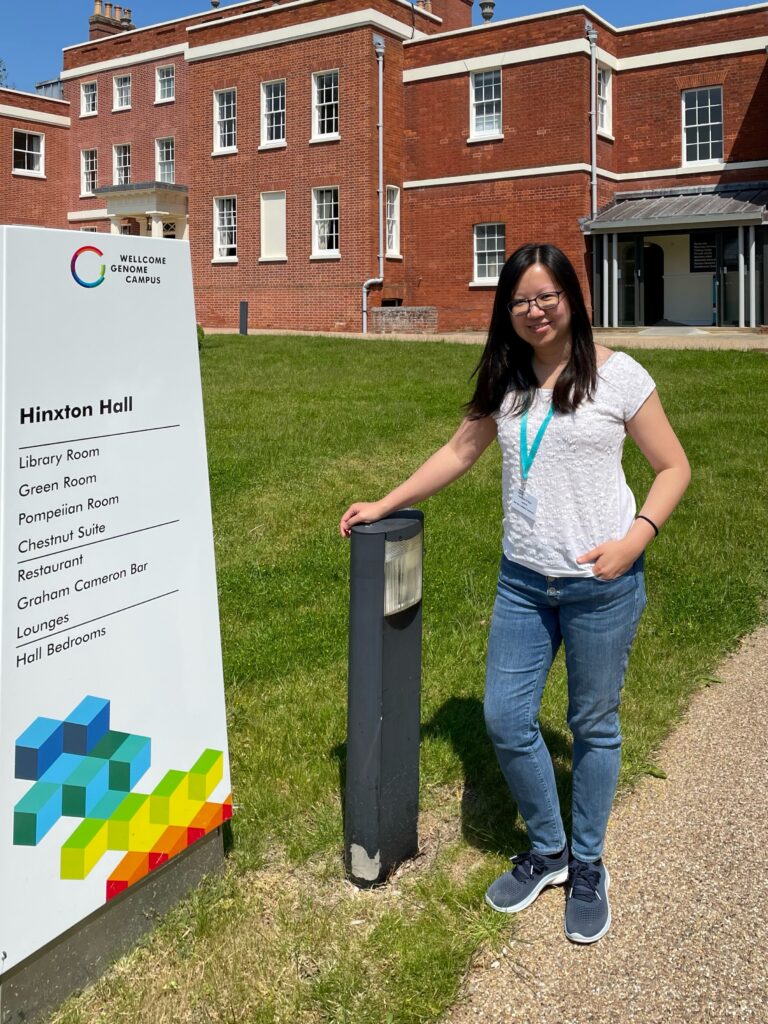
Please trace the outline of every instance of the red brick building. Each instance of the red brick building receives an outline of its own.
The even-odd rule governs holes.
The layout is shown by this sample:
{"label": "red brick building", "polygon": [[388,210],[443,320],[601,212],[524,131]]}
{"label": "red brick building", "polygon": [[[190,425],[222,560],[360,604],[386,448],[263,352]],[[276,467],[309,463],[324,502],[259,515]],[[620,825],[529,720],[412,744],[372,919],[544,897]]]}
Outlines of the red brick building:
{"label": "red brick building", "polygon": [[768,3],[618,30],[583,6],[472,27],[472,0],[288,0],[252,0],[146,28],[133,27],[130,11],[95,0],[88,41],[63,50],[63,102],[0,92],[0,123],[26,135],[44,134],[45,174],[8,166],[10,158],[35,165],[36,153],[0,143],[3,220],[190,239],[199,320],[209,326],[235,326],[241,299],[249,303],[250,327],[359,330],[362,306],[370,305],[372,330],[396,318],[453,329],[486,327],[498,268],[514,247],[533,239],[554,241],[572,255],[600,325],[681,323],[753,326],[766,321],[768,294]]}

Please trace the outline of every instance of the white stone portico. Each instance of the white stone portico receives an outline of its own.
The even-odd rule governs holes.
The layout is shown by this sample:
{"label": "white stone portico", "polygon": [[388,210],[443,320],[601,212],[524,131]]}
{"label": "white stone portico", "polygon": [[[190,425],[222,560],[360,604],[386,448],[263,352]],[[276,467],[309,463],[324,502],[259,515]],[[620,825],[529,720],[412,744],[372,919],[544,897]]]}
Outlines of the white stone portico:
{"label": "white stone portico", "polygon": [[141,236],[157,238],[170,237],[188,240],[188,186],[151,181],[143,183],[105,186],[94,190],[94,194],[106,199],[106,210],[112,234],[137,234]]}

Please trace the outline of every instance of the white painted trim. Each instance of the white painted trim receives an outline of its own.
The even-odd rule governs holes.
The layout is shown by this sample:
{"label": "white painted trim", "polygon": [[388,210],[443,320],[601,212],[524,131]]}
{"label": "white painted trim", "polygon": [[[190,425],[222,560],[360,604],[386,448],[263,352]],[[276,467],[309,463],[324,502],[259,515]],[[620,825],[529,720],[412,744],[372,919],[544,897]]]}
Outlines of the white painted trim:
{"label": "white painted trim", "polygon": [[602,64],[609,68],[613,72],[620,70],[620,59],[616,57],[612,54],[598,46],[596,49],[596,55],[598,63]]}
{"label": "white painted trim", "polygon": [[[591,166],[585,162],[577,163],[523,168],[501,171],[408,181],[404,182],[402,188],[407,189],[441,186],[449,186],[482,182],[578,172],[591,173]],[[598,168],[598,176],[617,182],[665,177],[674,177],[695,174],[717,173],[768,167],[768,160],[763,161],[715,162],[701,165],[620,173]]]}
{"label": "white painted trim", "polygon": [[61,115],[48,114],[44,112],[2,104],[0,104],[0,116],[2,116],[44,124],[65,127],[70,127],[72,118]]}
{"label": "white painted trim", "polygon": [[589,54],[589,43],[584,39],[574,39],[509,51],[489,53],[475,57],[407,70],[403,71],[403,82],[411,82],[481,71],[500,69],[504,66],[553,58],[575,54]]}
{"label": "white painted trim", "polygon": [[[621,31],[601,16],[596,14],[588,8],[583,6],[575,6],[527,15],[473,26],[465,28],[452,30],[428,37],[430,39],[439,39],[472,33],[491,31],[497,28],[505,26],[516,25],[530,21],[548,18],[558,15],[573,13],[583,13],[613,31]],[[405,41],[405,46],[422,41],[416,39]]]}
{"label": "white painted trim", "polygon": [[[478,32],[491,31],[502,26],[515,25],[542,18],[572,13],[581,13],[615,33],[620,34],[672,24],[741,13],[750,13],[768,8],[768,2],[754,5],[720,9],[720,10],[626,26],[616,26],[586,6],[575,6],[547,11],[491,23],[477,25],[466,28],[448,31],[428,38],[434,39]],[[405,46],[422,40],[407,40]]]}
{"label": "white painted trim", "polygon": [[683,215],[677,216],[630,219],[623,221],[609,222],[589,228],[588,233],[597,237],[617,232],[622,233],[641,231],[645,232],[670,228],[685,230],[699,229],[703,227],[761,225],[761,213],[754,214],[708,215]]}
{"label": "white painted trim", "polygon": [[[156,66],[155,71],[155,96],[154,105],[160,105],[175,102],[176,98],[176,78],[175,74],[176,66],[172,61],[171,63]],[[173,68],[173,94],[171,97],[161,98],[160,93],[160,80],[159,71]]]}
{"label": "white painted trim", "polygon": [[[503,69],[499,67],[493,67],[479,71],[474,68],[467,78],[469,89],[469,131],[467,142],[472,143],[479,141],[490,141],[494,139],[503,138]],[[498,70],[499,78],[499,130],[485,133],[477,132],[476,128],[475,77],[477,73],[484,73]]]}
{"label": "white painted trim", "polygon": [[699,60],[739,54],[765,49],[768,44],[768,35],[704,45],[694,46],[622,58],[618,62],[620,72],[651,66],[655,66],[686,61]]}
{"label": "white painted trim", "polygon": [[479,143],[484,143],[504,140],[504,133],[490,133],[486,135],[480,135],[467,137],[466,142],[467,144],[471,145]]}
{"label": "white painted trim", "polygon": [[[260,143],[258,149],[260,150],[283,148],[287,145],[287,79],[283,78],[265,80],[260,83],[259,93],[260,103],[260,131],[259,135]],[[266,87],[279,84],[283,85],[283,103],[284,127],[285,133],[282,139],[264,141],[267,133]]]}
{"label": "white painted trim", "polygon": [[0,89],[0,95],[3,93],[10,93],[14,95],[19,95],[27,97],[30,97],[47,102],[63,104],[69,106],[71,101],[46,96],[36,92],[31,92],[12,89],[2,86]]}
{"label": "white painted trim", "polygon": [[62,71],[59,77],[64,81],[85,76],[90,76],[101,71],[106,71],[130,66],[135,64],[144,63],[177,55],[185,55],[188,48],[186,43],[161,48],[137,53],[123,55],[119,57],[86,65],[71,69]]}
{"label": "white painted trim", "polygon": [[768,167],[768,160],[761,161],[736,161],[730,162],[716,161],[695,165],[679,166],[679,167],[631,172],[618,173],[598,168],[598,175],[614,181],[624,181],[639,180],[649,178],[679,176],[697,174],[720,173],[726,171],[735,171]]}
{"label": "white painted trim", "polygon": [[[578,54],[589,54],[589,43],[583,39],[574,39],[515,50],[489,53],[474,57],[411,69],[403,71],[403,82],[420,81],[523,63]],[[642,54],[631,57],[617,58],[601,48],[597,50],[597,60],[614,72],[620,72],[686,61],[701,60],[764,50],[768,42],[768,35],[751,38]],[[442,34],[431,38],[444,38]]]}
{"label": "white painted trim", "polygon": [[69,223],[75,223],[96,220],[104,220],[109,218],[107,208],[100,208],[88,211],[70,211],[67,215],[67,219]]}
{"label": "white painted trim", "polygon": [[403,40],[411,37],[412,27],[371,9],[364,9],[357,12],[320,19],[310,22],[258,33],[190,48],[187,53],[186,60],[192,62],[264,48],[300,39],[306,39],[356,28],[374,27],[387,32]]}
{"label": "white painted trim", "polygon": [[[274,13],[274,9],[269,7],[211,21],[201,24],[191,26],[185,31],[190,32],[199,31],[221,24]],[[420,8],[415,8],[410,0],[394,0],[392,1],[409,10],[409,14],[413,12],[430,20],[437,24],[442,24],[442,20],[439,16]],[[300,7],[319,2],[319,0],[293,0],[293,2],[279,4],[282,10]]]}
{"label": "white painted trim", "polygon": [[493,289],[498,286],[498,277],[491,279],[471,280],[468,284],[468,288],[476,288]]}
{"label": "white painted trim", "polygon": [[585,162],[579,163],[523,168],[504,171],[491,172],[407,181],[403,183],[403,188],[408,189],[446,185],[455,185],[489,181],[531,177],[542,175],[562,174],[576,172],[591,172],[591,166]]}

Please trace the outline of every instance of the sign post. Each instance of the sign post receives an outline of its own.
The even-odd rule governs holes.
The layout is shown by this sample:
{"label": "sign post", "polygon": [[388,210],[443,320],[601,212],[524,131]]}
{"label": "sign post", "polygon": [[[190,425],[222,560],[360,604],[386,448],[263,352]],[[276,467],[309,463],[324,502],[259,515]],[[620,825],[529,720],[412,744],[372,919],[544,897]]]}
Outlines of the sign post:
{"label": "sign post", "polygon": [[[99,972],[126,941],[135,939],[141,901],[162,910],[200,877],[189,865],[206,848],[206,867],[221,860],[220,826],[232,814],[206,455],[189,252],[186,242],[0,226],[0,349],[2,356],[0,499],[0,553],[2,656],[0,680],[0,1022],[30,1018],[42,1008],[34,992],[45,987],[47,1004],[68,994],[66,981],[58,987],[52,977],[58,944],[98,950]],[[69,990],[86,981],[67,964]]]}

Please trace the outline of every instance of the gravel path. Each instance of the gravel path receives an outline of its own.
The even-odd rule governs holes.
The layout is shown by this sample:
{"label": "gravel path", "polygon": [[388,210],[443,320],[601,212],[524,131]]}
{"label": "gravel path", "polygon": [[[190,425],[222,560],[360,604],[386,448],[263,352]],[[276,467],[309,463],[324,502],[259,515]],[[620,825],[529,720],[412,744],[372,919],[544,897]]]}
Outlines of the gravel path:
{"label": "gravel path", "polygon": [[768,846],[768,757],[766,739],[768,720],[768,627],[753,633],[716,673],[724,682],[697,693],[685,718],[663,747],[657,762],[667,774],[667,780],[648,778],[616,805],[609,828],[605,857],[611,871],[612,928],[608,935],[594,946],[576,947],[563,936],[564,897],[562,889],[548,889],[533,906],[519,915],[519,929],[498,960],[478,964],[469,974],[457,1006],[445,1017],[445,1024],[610,1024],[724,1024],[728,1022],[768,1023],[768,871],[762,859]]}

